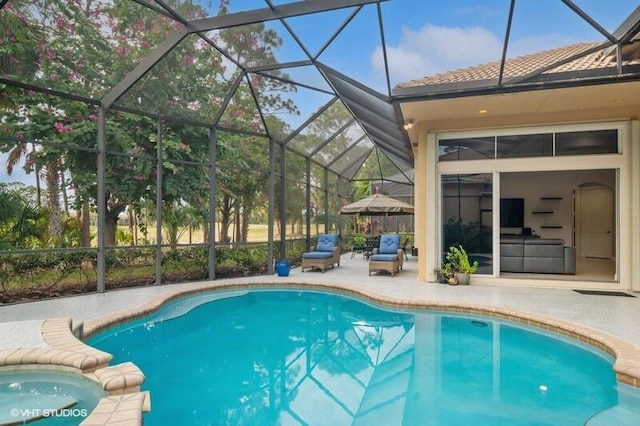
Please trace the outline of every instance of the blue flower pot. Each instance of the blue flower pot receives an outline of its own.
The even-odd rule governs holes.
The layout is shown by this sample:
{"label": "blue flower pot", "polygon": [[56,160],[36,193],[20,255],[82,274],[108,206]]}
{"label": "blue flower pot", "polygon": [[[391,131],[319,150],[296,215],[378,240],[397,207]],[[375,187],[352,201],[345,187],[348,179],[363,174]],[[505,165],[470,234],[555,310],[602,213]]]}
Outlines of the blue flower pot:
{"label": "blue flower pot", "polygon": [[279,260],[275,262],[275,269],[278,276],[289,276],[291,265],[290,261],[286,260]]}

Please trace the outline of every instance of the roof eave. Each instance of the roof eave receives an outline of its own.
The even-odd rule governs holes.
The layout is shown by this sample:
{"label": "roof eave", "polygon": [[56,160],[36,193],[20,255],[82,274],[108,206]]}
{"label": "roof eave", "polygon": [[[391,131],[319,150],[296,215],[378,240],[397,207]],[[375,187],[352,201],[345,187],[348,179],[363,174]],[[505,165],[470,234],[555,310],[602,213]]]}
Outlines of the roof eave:
{"label": "roof eave", "polygon": [[640,80],[640,64],[622,66],[622,74],[618,73],[615,67],[600,68],[565,72],[547,73],[510,85],[507,79],[503,85],[497,85],[498,78],[470,81],[394,88],[392,97],[395,102],[405,102],[456,98],[499,94],[548,89],[579,87],[587,85],[609,84]]}

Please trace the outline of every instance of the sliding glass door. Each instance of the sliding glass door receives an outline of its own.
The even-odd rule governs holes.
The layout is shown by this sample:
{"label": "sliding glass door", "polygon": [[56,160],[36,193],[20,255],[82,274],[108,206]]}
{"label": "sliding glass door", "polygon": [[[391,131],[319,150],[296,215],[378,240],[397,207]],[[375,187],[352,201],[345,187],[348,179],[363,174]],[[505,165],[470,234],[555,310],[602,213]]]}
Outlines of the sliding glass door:
{"label": "sliding glass door", "polygon": [[444,174],[441,178],[441,185],[442,202],[441,206],[442,240],[442,253],[446,252],[450,246],[462,246],[468,253],[472,261],[477,260],[480,264],[477,274],[492,274],[493,230],[493,178],[491,173],[482,173],[478,174]]}

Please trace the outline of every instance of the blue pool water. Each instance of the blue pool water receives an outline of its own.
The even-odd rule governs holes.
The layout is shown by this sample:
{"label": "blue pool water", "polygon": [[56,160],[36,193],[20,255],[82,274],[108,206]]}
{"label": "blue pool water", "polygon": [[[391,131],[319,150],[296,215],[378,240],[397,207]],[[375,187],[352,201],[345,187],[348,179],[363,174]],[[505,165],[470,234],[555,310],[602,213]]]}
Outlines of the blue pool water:
{"label": "blue pool water", "polygon": [[598,413],[617,404],[618,394],[610,357],[572,341],[504,321],[429,311],[395,311],[377,308],[348,297],[312,292],[282,291],[255,291],[222,296],[213,294],[188,297],[169,304],[153,315],[108,330],[92,338],[88,343],[115,356],[114,363],[132,361],[146,374],[144,389],[150,390],[152,411],[145,416],[145,425],[432,425],[582,425]]}

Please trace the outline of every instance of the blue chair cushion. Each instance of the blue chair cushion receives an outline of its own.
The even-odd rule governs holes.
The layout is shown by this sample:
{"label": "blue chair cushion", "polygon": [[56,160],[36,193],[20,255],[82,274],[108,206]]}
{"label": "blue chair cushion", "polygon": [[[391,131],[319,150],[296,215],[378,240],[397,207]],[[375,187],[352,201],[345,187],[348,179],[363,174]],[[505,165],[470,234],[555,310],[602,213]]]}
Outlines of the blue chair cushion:
{"label": "blue chair cushion", "polygon": [[333,254],[331,253],[333,252],[329,252],[313,251],[315,252],[311,252],[303,253],[302,257],[308,259],[320,259],[331,258]]}
{"label": "blue chair cushion", "polygon": [[380,241],[380,245],[378,253],[381,254],[392,254],[397,255],[397,252],[400,247],[400,235],[382,235]]}
{"label": "blue chair cushion", "polygon": [[385,261],[390,262],[398,260],[398,256],[397,253],[395,254],[378,254],[370,256],[369,260],[372,261]]}
{"label": "blue chair cushion", "polygon": [[337,245],[338,235],[336,234],[319,234],[318,241],[316,247],[316,251],[321,252],[332,252],[334,247]]}

